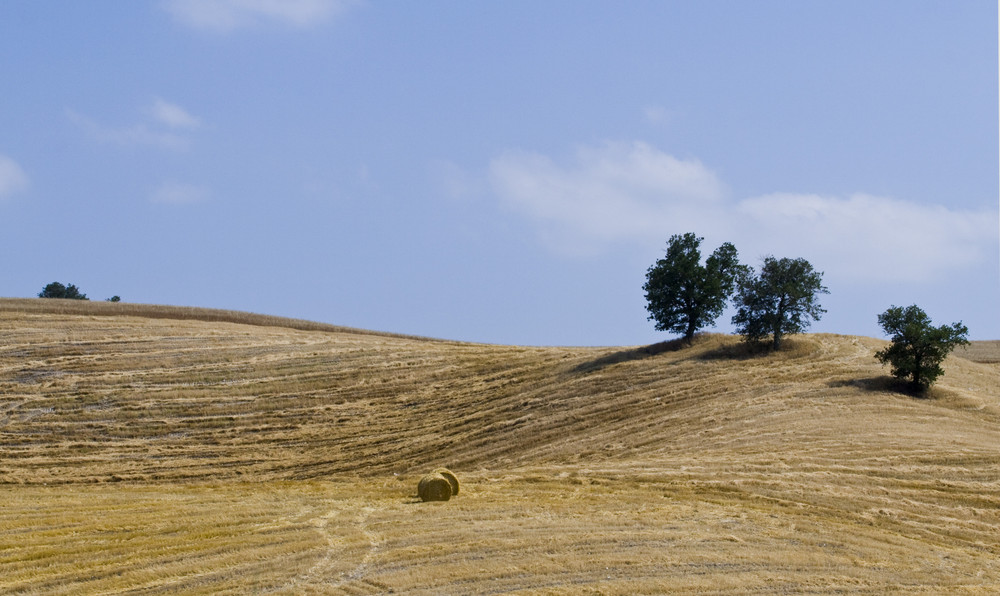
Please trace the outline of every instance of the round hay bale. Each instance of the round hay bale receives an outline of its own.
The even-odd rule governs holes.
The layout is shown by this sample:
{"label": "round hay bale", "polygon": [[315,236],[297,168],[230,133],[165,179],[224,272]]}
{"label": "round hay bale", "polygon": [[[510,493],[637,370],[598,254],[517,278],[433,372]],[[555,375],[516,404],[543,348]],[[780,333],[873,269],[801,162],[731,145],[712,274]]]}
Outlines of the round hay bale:
{"label": "round hay bale", "polygon": [[443,475],[434,473],[424,476],[420,481],[418,485],[418,495],[422,501],[448,501],[452,495],[451,484]]}
{"label": "round hay bale", "polygon": [[458,495],[460,487],[459,482],[455,474],[445,468],[437,468],[432,473],[440,474],[440,475],[447,479],[451,486],[451,492],[453,496]]}

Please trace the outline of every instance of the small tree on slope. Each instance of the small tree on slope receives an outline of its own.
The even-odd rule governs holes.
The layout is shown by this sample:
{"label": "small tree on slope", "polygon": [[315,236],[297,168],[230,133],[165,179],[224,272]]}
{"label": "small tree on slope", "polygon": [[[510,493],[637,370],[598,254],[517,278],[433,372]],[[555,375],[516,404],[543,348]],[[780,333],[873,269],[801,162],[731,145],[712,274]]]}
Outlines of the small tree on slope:
{"label": "small tree on slope", "polygon": [[889,364],[894,377],[908,382],[909,388],[916,393],[924,393],[943,372],[940,364],[956,346],[970,344],[967,338],[968,330],[961,322],[934,327],[926,313],[914,304],[905,308],[893,306],[878,316],[878,322],[885,332],[891,336],[891,345],[876,353],[876,358],[884,365]]}
{"label": "small tree on slope", "polygon": [[666,255],[649,268],[646,275],[647,280],[643,287],[651,320],[656,321],[656,330],[681,333],[689,344],[699,329],[714,324],[715,320],[722,312],[729,297],[732,293],[736,276],[741,267],[735,247],[729,243],[725,243],[715,250],[702,266],[699,246],[703,239],[692,233],[673,235],[669,240]]}

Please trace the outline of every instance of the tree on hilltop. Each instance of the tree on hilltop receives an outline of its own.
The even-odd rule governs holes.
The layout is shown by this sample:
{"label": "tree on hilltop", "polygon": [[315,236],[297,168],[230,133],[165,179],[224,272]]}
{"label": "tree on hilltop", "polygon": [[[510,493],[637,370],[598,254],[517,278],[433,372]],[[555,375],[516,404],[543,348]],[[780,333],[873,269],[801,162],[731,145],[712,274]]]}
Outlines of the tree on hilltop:
{"label": "tree on hilltop", "polygon": [[749,267],[742,272],[737,282],[737,289],[734,301],[737,311],[731,321],[747,343],[760,343],[770,335],[772,349],[777,350],[783,338],[787,335],[803,332],[811,324],[811,320],[818,320],[825,311],[818,302],[817,294],[830,292],[822,284],[822,272],[815,271],[810,263],[804,259],[777,258],[768,255],[764,260],[759,276]]}
{"label": "tree on hilltop", "polygon": [[970,344],[967,338],[968,330],[961,322],[934,327],[926,313],[914,304],[906,308],[893,306],[878,316],[878,322],[885,332],[891,336],[891,344],[874,355],[883,365],[890,364],[893,377],[908,382],[909,388],[916,393],[924,393],[943,372],[940,364],[956,346]]}
{"label": "tree on hilltop", "polygon": [[55,298],[66,299],[89,300],[85,294],[81,293],[75,285],[71,284],[67,286],[59,282],[52,282],[44,287],[44,289],[38,295],[39,298]]}
{"label": "tree on hilltop", "polygon": [[724,308],[729,297],[732,293],[737,275],[743,266],[739,264],[737,250],[731,243],[725,243],[715,250],[702,265],[699,247],[703,239],[692,233],[674,235],[669,239],[666,255],[649,268],[646,275],[647,280],[643,287],[651,320],[655,321],[657,330],[681,333],[689,344],[698,330],[713,324]]}

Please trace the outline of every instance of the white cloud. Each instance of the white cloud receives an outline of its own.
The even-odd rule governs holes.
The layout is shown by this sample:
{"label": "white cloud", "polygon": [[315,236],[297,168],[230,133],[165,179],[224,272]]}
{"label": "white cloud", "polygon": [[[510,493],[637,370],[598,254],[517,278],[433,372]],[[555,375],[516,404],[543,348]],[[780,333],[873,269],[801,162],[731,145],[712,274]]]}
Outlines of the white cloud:
{"label": "white cloud", "polygon": [[569,254],[594,254],[614,243],[630,242],[648,248],[661,247],[670,235],[692,231],[715,242],[732,241],[740,251],[743,261],[757,266],[758,257],[771,253],[777,257],[806,258],[831,279],[844,282],[923,282],[942,279],[949,271],[973,268],[995,254],[999,235],[997,211],[969,211],[863,194],[843,198],[803,194],[773,194],[739,200],[727,198],[723,184],[711,170],[695,159],[678,159],[642,142],[579,149],[571,165],[559,165],[546,155],[509,151],[492,160],[489,169],[492,190],[499,200],[534,224],[545,243],[559,252]]}
{"label": "white cloud", "polygon": [[896,199],[859,194],[845,198],[783,193],[747,199],[739,203],[735,215],[761,238],[767,238],[768,252],[794,257],[796,252],[815,255],[817,268],[822,270],[821,261],[831,262],[833,275],[845,281],[922,282],[938,278],[950,270],[966,268],[982,261],[995,246],[998,234],[996,212],[955,210],[938,205],[924,205]]}
{"label": "white cloud", "polygon": [[181,205],[201,202],[207,200],[210,196],[210,191],[206,188],[197,186],[173,183],[167,183],[162,185],[154,191],[150,198],[151,202],[165,204]]}
{"label": "white cloud", "polygon": [[356,2],[352,0],[167,0],[164,4],[165,9],[180,23],[194,28],[218,32],[227,32],[268,22],[278,22],[297,27],[308,27],[325,21],[342,12]]}
{"label": "white cloud", "polygon": [[4,155],[0,154],[0,200],[9,195],[25,190],[29,184],[29,180],[25,172],[16,162]]}
{"label": "white cloud", "polygon": [[194,129],[200,127],[200,121],[180,106],[166,101],[160,98],[156,98],[150,112],[155,120],[171,128],[181,128]]}
{"label": "white cloud", "polygon": [[578,253],[593,252],[612,242],[660,237],[666,228],[697,228],[716,216],[715,212],[723,205],[724,188],[713,172],[696,160],[682,160],[661,152],[643,142],[609,143],[597,148],[583,147],[577,150],[574,161],[570,166],[560,166],[544,155],[524,152],[508,152],[492,160],[490,167],[491,187],[504,203],[537,223],[549,243],[563,252]]}

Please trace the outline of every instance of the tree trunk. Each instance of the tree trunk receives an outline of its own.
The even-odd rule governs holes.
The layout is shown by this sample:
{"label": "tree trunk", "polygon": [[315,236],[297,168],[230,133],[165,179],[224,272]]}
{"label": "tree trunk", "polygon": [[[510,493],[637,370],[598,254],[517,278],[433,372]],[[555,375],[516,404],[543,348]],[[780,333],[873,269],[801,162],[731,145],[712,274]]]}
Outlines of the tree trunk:
{"label": "tree trunk", "polygon": [[914,393],[918,394],[922,393],[923,389],[921,381],[923,375],[920,356],[917,355],[914,362],[914,368],[912,372],[912,377],[911,388]]}
{"label": "tree trunk", "polygon": [[690,346],[693,342],[693,338],[697,328],[693,321],[688,324],[684,337],[685,341]]}
{"label": "tree trunk", "polygon": [[773,341],[772,348],[775,352],[779,349],[782,336],[782,323],[784,320],[784,314],[786,309],[785,298],[783,295],[778,303],[776,318],[773,325]]}

